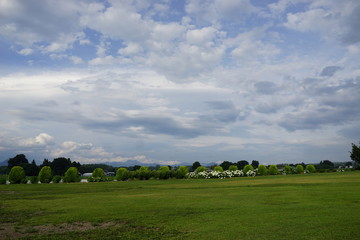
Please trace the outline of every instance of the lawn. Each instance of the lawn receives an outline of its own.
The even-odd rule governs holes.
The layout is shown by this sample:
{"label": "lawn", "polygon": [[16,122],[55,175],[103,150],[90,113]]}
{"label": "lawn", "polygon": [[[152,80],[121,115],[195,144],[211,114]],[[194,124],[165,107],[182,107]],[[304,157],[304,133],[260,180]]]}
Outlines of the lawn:
{"label": "lawn", "polygon": [[330,239],[360,239],[360,172],[343,172],[305,175],[269,176],[249,178],[168,180],[160,180],[115,182],[58,184],[0,185],[0,239],[169,239]]}

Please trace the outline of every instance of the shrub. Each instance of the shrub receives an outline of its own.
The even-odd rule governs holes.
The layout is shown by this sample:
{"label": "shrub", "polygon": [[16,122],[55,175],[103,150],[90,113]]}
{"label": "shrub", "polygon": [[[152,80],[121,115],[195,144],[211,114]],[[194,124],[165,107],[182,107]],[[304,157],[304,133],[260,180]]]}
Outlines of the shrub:
{"label": "shrub", "polygon": [[119,168],[118,170],[117,168],[116,176],[116,180],[121,181],[125,181],[129,179],[130,178],[130,174],[128,170],[129,169],[123,168]]}
{"label": "shrub", "polygon": [[316,171],[315,166],[310,164],[306,166],[306,171],[309,173],[315,173]]}
{"label": "shrub", "polygon": [[239,168],[235,165],[230,165],[228,169],[230,171],[237,171],[238,169]]}
{"label": "shrub", "polygon": [[198,166],[200,167],[197,167],[195,172],[198,173],[202,172],[206,172],[206,167],[202,166]]}
{"label": "shrub", "polygon": [[185,178],[186,174],[190,172],[189,171],[188,167],[185,166],[181,166],[177,169],[176,174],[176,178],[180,179]]}
{"label": "shrub", "polygon": [[222,172],[224,171],[222,167],[220,166],[215,166],[213,170],[213,171]]}
{"label": "shrub", "polygon": [[78,173],[78,171],[76,167],[70,167],[65,173],[65,175],[63,179],[63,181],[68,183],[73,182],[78,182],[80,181],[80,177]]}
{"label": "shrub", "polygon": [[158,175],[159,179],[166,179],[170,178],[171,174],[171,172],[168,166],[161,166],[158,171]]}
{"label": "shrub", "polygon": [[243,170],[243,171],[246,175],[249,170],[251,171],[254,171],[254,169],[252,165],[248,164],[246,165],[245,166]]}
{"label": "shrub", "polygon": [[25,179],[26,180],[25,172],[23,168],[19,166],[13,166],[9,174],[9,182],[12,184],[18,183],[22,183]]}
{"label": "shrub", "polygon": [[269,174],[273,175],[277,175],[278,173],[278,169],[276,165],[270,165],[269,170]]}
{"label": "shrub", "polygon": [[258,173],[259,175],[263,175],[263,176],[267,174],[267,170],[268,171],[266,166],[264,165],[259,165],[258,169]]}
{"label": "shrub", "polygon": [[52,171],[52,170],[49,166],[46,166],[42,167],[39,173],[38,178],[41,183],[50,183],[50,180],[51,182],[53,176]]}
{"label": "shrub", "polygon": [[59,183],[61,180],[61,176],[57,175],[55,175],[54,177],[53,175],[52,182],[55,183]]}
{"label": "shrub", "polygon": [[140,169],[136,171],[137,178],[140,180],[148,180],[150,178],[151,174],[148,168],[148,167],[143,166],[141,167],[140,168]]}
{"label": "shrub", "polygon": [[293,170],[291,166],[288,165],[284,167],[284,172],[287,174],[292,174],[293,172]]}
{"label": "shrub", "polygon": [[297,165],[296,168],[296,172],[299,174],[303,174],[304,173],[304,169],[302,165]]}
{"label": "shrub", "polygon": [[38,183],[38,177],[34,176],[31,176],[30,179],[31,184],[34,184]]}
{"label": "shrub", "polygon": [[6,176],[0,176],[0,184],[6,184],[7,178]]}
{"label": "shrub", "polygon": [[94,181],[100,182],[105,181],[105,174],[103,169],[101,168],[96,168],[92,173],[92,177]]}

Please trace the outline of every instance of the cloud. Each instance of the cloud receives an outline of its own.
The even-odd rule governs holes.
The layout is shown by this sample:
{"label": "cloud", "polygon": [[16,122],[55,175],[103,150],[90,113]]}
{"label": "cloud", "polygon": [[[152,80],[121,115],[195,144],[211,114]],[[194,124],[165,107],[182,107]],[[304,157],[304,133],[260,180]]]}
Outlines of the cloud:
{"label": "cloud", "polygon": [[328,66],[326,67],[321,71],[320,76],[328,77],[332,77],[338,70],[341,70],[341,67],[337,66]]}

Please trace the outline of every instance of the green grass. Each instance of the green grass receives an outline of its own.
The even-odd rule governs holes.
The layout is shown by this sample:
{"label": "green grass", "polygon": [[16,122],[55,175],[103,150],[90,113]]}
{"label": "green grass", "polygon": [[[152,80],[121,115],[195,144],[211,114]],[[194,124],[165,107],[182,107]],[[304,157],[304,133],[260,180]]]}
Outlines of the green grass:
{"label": "green grass", "polygon": [[[327,239],[360,239],[360,172],[343,172],[306,175],[271,176],[250,178],[167,180],[62,184],[0,185],[0,232],[12,227],[16,237],[24,239],[167,239]],[[90,229],[70,229],[64,232],[59,230],[68,222],[73,225],[90,222],[94,227]],[[42,226],[52,226],[47,234],[37,229]],[[111,223],[109,227],[100,227],[105,223]]]}

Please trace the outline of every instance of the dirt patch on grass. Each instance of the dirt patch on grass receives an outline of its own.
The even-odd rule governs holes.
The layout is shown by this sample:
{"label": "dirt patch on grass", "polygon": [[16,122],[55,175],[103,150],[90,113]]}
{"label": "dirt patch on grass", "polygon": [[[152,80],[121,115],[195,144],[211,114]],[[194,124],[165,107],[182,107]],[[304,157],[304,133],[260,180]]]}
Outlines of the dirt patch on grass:
{"label": "dirt patch on grass", "polygon": [[71,223],[64,223],[55,225],[53,224],[34,226],[20,226],[13,223],[0,223],[0,239],[17,239],[23,237],[29,237],[39,235],[44,235],[58,233],[79,232],[83,232],[91,230],[100,229],[104,229],[112,227],[122,226],[128,223],[124,222],[105,222],[101,223],[81,222],[73,222]]}

